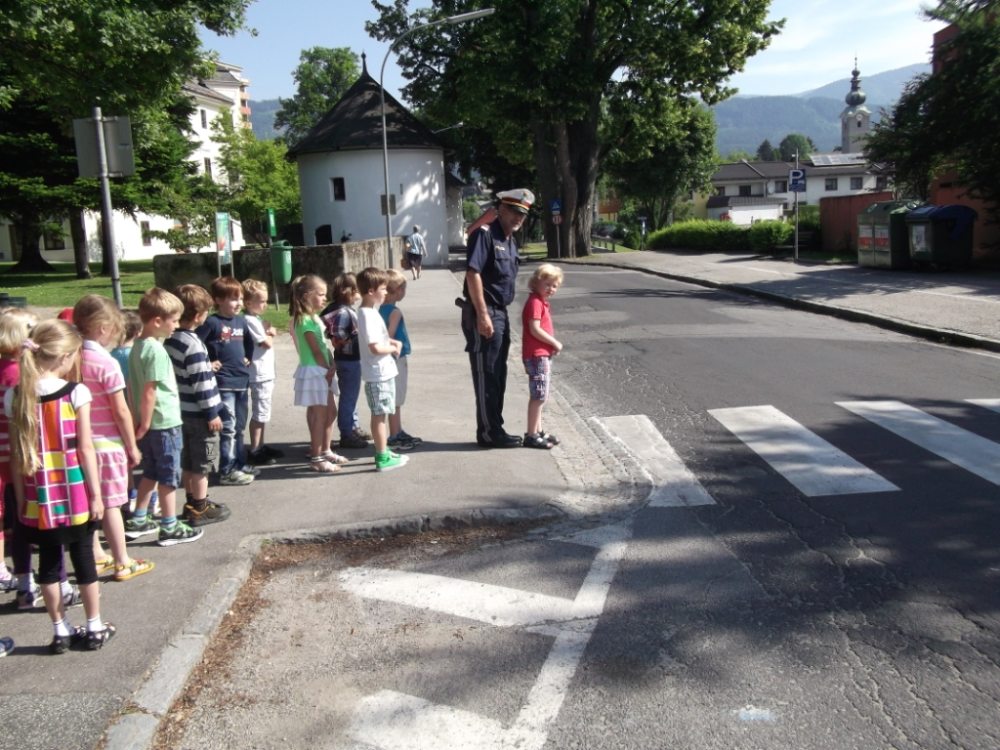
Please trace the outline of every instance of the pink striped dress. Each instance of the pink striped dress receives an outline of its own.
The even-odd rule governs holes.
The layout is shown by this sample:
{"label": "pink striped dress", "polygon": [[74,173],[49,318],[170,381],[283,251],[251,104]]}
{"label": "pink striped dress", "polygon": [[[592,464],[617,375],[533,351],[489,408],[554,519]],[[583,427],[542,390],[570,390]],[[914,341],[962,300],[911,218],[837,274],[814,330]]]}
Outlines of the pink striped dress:
{"label": "pink striped dress", "polygon": [[115,422],[111,405],[111,395],[125,390],[126,385],[119,366],[110,353],[94,341],[88,340],[83,344],[82,381],[91,391],[93,398],[91,405],[91,423],[94,447],[96,452],[102,498],[105,508],[119,507],[128,503],[128,459],[123,439]]}

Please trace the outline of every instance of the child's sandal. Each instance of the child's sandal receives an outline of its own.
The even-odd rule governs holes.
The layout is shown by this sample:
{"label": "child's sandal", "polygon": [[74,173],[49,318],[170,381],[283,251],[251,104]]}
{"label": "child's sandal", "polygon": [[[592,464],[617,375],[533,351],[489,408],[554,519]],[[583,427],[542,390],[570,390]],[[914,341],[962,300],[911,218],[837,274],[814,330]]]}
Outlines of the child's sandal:
{"label": "child's sandal", "polygon": [[310,457],[310,469],[316,473],[327,474],[332,474],[340,471],[340,467],[330,462],[323,456]]}
{"label": "child's sandal", "polygon": [[522,445],[525,447],[540,449],[552,449],[552,444],[540,433],[531,434],[526,433],[523,438]]}
{"label": "child's sandal", "polygon": [[542,431],[539,433],[542,438],[554,446],[560,443],[559,439],[553,434]]}
{"label": "child's sandal", "polygon": [[114,558],[112,556],[108,556],[95,561],[95,563],[98,575],[102,575],[106,573],[114,570],[116,566]]}
{"label": "child's sandal", "polygon": [[105,621],[103,630],[95,631],[88,631],[86,635],[86,648],[89,650],[99,650],[116,634],[116,627],[112,624]]}
{"label": "child's sandal", "polygon": [[344,456],[328,450],[327,452],[323,454],[322,458],[328,462],[337,465],[341,465],[349,463],[350,459]]}
{"label": "child's sandal", "polygon": [[133,558],[128,565],[119,566],[115,566],[114,580],[117,582],[123,582],[153,570],[155,566],[153,562],[137,558]]}
{"label": "child's sandal", "polygon": [[50,653],[56,655],[62,654],[69,650],[71,646],[75,645],[83,640],[87,637],[86,630],[82,625],[71,629],[70,634],[63,636],[55,635],[49,646]]}

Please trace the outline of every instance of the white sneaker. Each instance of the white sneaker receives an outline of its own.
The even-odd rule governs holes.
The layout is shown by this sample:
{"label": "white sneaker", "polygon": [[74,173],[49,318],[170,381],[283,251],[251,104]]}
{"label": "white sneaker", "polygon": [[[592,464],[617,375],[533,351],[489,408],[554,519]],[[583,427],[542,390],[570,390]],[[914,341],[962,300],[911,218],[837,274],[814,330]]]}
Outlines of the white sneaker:
{"label": "white sneaker", "polygon": [[254,479],[253,475],[247,474],[238,469],[234,469],[229,473],[220,477],[220,484],[226,486],[244,486],[252,483]]}

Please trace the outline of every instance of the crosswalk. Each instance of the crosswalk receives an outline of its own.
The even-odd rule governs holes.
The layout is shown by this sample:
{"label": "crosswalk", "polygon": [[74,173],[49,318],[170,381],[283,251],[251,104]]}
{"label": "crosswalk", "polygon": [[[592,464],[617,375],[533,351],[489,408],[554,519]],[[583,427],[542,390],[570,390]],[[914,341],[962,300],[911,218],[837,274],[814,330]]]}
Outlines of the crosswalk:
{"label": "crosswalk", "polygon": [[[850,455],[848,446],[837,446],[772,404],[711,409],[707,412],[744,446],[806,497],[832,497],[846,495],[899,492],[900,487]],[[836,401],[839,408],[994,485],[1000,485],[1000,444],[899,400]],[[592,420],[627,450],[646,472],[653,486],[649,507],[712,505],[715,500],[683,462],[674,449],[645,415],[628,415]],[[964,402],[980,408],[987,419],[994,418],[988,412],[1000,412],[1000,398],[968,399]]]}

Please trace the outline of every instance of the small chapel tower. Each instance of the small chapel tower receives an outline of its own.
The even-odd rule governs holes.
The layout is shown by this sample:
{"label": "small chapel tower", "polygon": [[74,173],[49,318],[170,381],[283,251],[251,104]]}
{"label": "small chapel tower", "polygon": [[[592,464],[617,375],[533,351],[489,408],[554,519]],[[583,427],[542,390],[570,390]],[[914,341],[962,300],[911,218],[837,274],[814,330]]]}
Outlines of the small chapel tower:
{"label": "small chapel tower", "polygon": [[865,106],[866,96],[860,87],[860,74],[855,57],[855,65],[852,72],[851,89],[845,98],[846,106],[841,115],[841,150],[845,153],[857,153],[863,151],[864,143],[870,129],[870,110]]}

